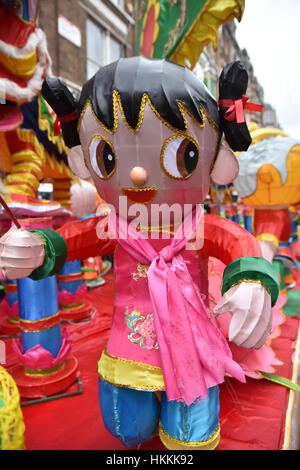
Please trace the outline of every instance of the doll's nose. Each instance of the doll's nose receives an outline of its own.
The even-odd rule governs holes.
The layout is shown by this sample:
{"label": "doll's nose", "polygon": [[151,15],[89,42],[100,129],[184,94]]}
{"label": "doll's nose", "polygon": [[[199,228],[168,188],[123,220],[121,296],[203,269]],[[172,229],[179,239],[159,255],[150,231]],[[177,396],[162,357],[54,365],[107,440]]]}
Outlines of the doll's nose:
{"label": "doll's nose", "polygon": [[144,168],[140,167],[135,167],[131,170],[130,175],[130,177],[132,181],[136,186],[140,186],[144,184],[147,180],[148,174],[147,176],[147,172]]}

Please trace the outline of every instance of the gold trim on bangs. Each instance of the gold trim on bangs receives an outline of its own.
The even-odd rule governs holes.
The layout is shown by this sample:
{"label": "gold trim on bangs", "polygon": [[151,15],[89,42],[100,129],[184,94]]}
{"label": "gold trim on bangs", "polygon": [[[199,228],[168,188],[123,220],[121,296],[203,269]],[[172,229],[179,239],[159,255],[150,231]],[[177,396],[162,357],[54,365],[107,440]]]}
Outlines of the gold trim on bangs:
{"label": "gold trim on bangs", "polygon": [[165,151],[166,148],[170,141],[180,137],[189,139],[196,145],[198,152],[199,156],[198,157],[198,162],[200,159],[200,150],[199,145],[196,139],[192,136],[186,133],[181,132],[171,136],[166,139],[163,144],[161,149],[160,156],[160,165],[162,169],[170,178],[181,181],[189,179],[197,169],[198,163],[197,164],[195,168],[191,173],[184,177],[180,177],[172,175],[164,166],[163,159]]}
{"label": "gold trim on bangs", "polygon": [[96,115],[93,109],[91,101],[87,100],[82,110],[78,121],[77,130],[79,135],[82,119],[89,104],[94,117],[97,122],[107,133],[112,134],[116,132],[118,125],[118,121],[117,104],[118,104],[124,123],[132,133],[138,132],[142,124],[144,117],[144,113],[146,102],[147,102],[154,113],[163,124],[174,132],[176,133],[181,132],[183,133],[188,132],[188,123],[185,114],[189,115],[190,117],[198,127],[205,127],[205,116],[217,132],[219,133],[215,125],[204,109],[200,105],[200,112],[202,116],[202,123],[200,123],[184,105],[179,102],[178,105],[185,127],[184,132],[173,126],[161,116],[152,103],[149,97],[146,93],[143,94],[140,107],[138,122],[135,128],[130,125],[127,121],[122,104],[120,95],[115,89],[113,92],[113,109],[114,121],[113,128],[109,129]]}
{"label": "gold trim on bangs", "polygon": [[[115,172],[117,167],[117,161],[118,161],[116,152],[113,145],[108,138],[100,134],[96,134],[91,137],[91,138],[88,145],[88,151],[90,162],[92,169],[92,171],[96,174],[98,178],[105,181],[111,178]],[[114,154],[115,160],[115,165],[113,171],[106,177],[102,177],[97,174],[93,167],[91,162],[90,151],[90,147],[92,143],[93,139],[94,141],[95,139],[99,139],[103,140],[110,145],[111,148]],[[84,153],[83,153],[86,166],[87,166],[86,158]]]}
{"label": "gold trim on bangs", "polygon": [[[188,115],[194,123],[196,125],[201,128],[205,126],[205,119],[207,115],[204,109],[200,106],[199,107],[200,112],[202,119],[202,123],[198,121],[192,113],[187,109],[185,105],[184,105],[180,102],[178,102],[178,106],[185,124],[185,131],[180,131],[183,132],[188,132],[188,125],[187,120],[185,115]],[[177,128],[177,132],[179,131]]]}
{"label": "gold trim on bangs", "polygon": [[168,128],[179,136],[191,137],[188,133],[188,123],[186,117],[186,113],[199,128],[205,127],[205,120],[206,118],[216,132],[218,137],[211,165],[210,172],[212,171],[215,162],[221,145],[220,132],[214,122],[203,107],[199,105],[199,109],[202,116],[202,123],[198,121],[188,109],[180,102],[178,102],[178,107],[183,120],[185,127],[184,131],[178,129],[173,126],[161,116],[152,103],[148,95],[144,93],[141,101],[138,121],[136,127],[134,128],[128,123],[125,115],[120,96],[118,91],[114,90],[113,93],[113,111],[114,119],[113,128],[109,129],[97,116],[94,111],[90,100],[87,100],[80,114],[77,127],[78,136],[80,133],[80,129],[82,120],[88,106],[89,104],[92,113],[97,123],[109,134],[113,135],[116,131],[118,127],[118,117],[117,104],[118,106],[124,123],[129,130],[134,133],[138,132],[143,122],[146,103],[148,103],[151,109],[159,120]]}

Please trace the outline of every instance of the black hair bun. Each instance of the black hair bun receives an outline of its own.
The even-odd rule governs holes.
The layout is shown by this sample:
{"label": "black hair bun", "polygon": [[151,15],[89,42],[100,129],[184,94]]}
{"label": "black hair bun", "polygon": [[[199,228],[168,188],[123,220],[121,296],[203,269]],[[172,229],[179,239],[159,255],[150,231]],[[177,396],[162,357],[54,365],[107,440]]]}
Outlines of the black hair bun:
{"label": "black hair bun", "polygon": [[241,61],[237,61],[229,63],[225,66],[219,78],[219,103],[220,125],[225,135],[226,139],[232,150],[237,151],[246,151],[250,145],[252,141],[246,122],[237,123],[235,118],[233,121],[228,121],[224,116],[229,107],[230,106],[223,107],[220,101],[229,99],[234,101],[242,98],[242,97],[246,92],[248,84],[248,73]]}
{"label": "black hair bun", "polygon": [[77,130],[78,118],[78,104],[71,92],[61,80],[55,77],[47,77],[44,81],[42,87],[42,95],[57,115],[60,122],[64,140],[66,145],[71,148],[72,147],[80,144],[79,136]]}

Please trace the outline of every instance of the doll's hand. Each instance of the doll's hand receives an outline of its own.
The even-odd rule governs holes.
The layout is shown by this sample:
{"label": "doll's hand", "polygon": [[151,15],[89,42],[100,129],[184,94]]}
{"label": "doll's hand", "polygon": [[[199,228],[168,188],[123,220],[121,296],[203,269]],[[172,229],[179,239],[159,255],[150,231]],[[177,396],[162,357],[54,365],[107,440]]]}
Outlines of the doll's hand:
{"label": "doll's hand", "polygon": [[249,349],[251,348],[258,349],[265,343],[270,333],[272,326],[272,314],[271,299],[270,295],[264,287],[258,283],[254,283],[242,282],[228,290],[224,295],[214,310],[215,315],[230,312],[233,314],[229,327],[229,340],[240,346]]}
{"label": "doll's hand", "polygon": [[259,241],[260,246],[263,254],[263,257],[272,263],[273,258],[276,253],[277,249],[277,248],[272,242],[266,241]]}
{"label": "doll's hand", "polygon": [[29,276],[32,272],[34,270],[43,264],[45,253],[44,244],[42,240],[36,235],[21,228],[19,229],[12,227],[4,236],[0,238],[0,269],[3,273],[6,279],[19,279]]}

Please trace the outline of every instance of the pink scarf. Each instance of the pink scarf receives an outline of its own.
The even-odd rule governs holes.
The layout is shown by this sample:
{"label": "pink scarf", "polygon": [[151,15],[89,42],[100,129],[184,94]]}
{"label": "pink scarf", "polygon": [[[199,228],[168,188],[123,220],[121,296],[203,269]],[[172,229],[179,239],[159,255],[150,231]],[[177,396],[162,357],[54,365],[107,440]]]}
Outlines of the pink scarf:
{"label": "pink scarf", "polygon": [[[135,259],[144,264],[151,263],[148,273],[148,286],[153,309],[154,320],[166,390],[168,400],[174,400],[183,402],[189,405],[199,398],[204,399],[207,395],[207,389],[224,381],[224,375],[228,373],[244,383],[245,377],[239,365],[232,360],[232,355],[226,340],[210,318],[209,310],[203,300],[203,296],[193,281],[181,253],[195,231],[196,226],[195,221],[199,216],[199,212],[193,211],[184,221],[177,231],[170,244],[157,253],[148,239],[131,237],[128,223],[122,218],[118,218],[117,238],[120,245]],[[178,234],[183,234],[183,223],[185,236],[180,238]]]}

